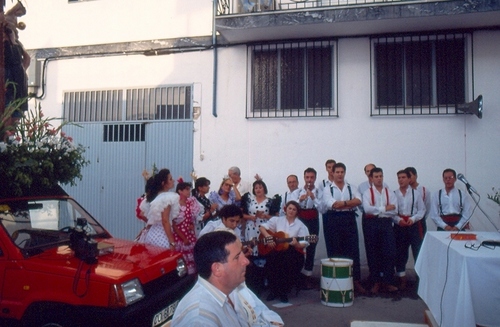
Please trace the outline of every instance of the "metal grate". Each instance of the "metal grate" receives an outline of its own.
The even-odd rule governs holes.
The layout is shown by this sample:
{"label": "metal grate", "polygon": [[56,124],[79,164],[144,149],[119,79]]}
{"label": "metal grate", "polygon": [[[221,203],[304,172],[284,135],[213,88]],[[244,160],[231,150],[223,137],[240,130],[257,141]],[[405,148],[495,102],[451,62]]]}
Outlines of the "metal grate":
{"label": "metal grate", "polygon": [[315,117],[338,116],[334,105],[336,97],[336,40],[320,40],[318,41],[303,41],[253,45],[249,46],[249,83],[250,87],[247,108],[247,118]]}
{"label": "metal grate", "polygon": [[372,38],[372,107],[371,116],[392,115],[430,115],[455,114],[455,105],[465,102],[470,92],[467,82],[472,80],[472,64],[471,35],[467,33],[445,33],[445,34],[389,36]]}
{"label": "metal grate", "polygon": [[163,86],[152,88],[121,89],[113,90],[99,90],[64,92],[64,120],[72,122],[116,121],[167,120],[188,120],[192,119],[192,85],[177,85],[175,86]]}
{"label": "metal grate", "polygon": [[66,92],[64,94],[64,108],[63,112],[65,121],[78,122],[107,121],[119,121],[122,117],[121,111],[123,90],[96,90],[94,91]]}
{"label": "metal grate", "polygon": [[145,142],[145,124],[107,124],[103,126],[103,142]]}

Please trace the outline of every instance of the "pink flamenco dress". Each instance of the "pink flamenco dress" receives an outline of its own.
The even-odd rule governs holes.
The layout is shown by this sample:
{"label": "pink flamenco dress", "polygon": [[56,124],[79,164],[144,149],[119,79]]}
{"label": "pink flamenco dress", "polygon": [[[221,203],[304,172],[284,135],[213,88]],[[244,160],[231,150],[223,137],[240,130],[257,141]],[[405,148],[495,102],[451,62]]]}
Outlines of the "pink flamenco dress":
{"label": "pink flamenco dress", "polygon": [[189,244],[186,245],[181,237],[176,233],[174,233],[175,245],[175,249],[183,254],[183,257],[188,269],[188,274],[195,274],[196,272],[193,253],[195,244],[197,239],[196,238],[195,228],[196,218],[201,209],[195,197],[190,197],[186,199],[186,205],[184,206],[180,205],[179,215],[172,221],[184,236],[189,240]]}

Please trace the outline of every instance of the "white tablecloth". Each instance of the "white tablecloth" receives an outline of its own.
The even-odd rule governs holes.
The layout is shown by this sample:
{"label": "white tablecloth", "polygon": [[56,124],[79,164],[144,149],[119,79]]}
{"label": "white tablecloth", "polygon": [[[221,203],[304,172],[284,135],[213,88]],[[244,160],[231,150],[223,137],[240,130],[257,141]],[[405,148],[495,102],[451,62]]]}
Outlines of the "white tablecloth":
{"label": "white tablecloth", "polygon": [[427,232],[415,266],[415,269],[420,279],[418,293],[427,305],[438,324],[444,327],[473,326],[477,324],[483,326],[500,326],[500,246],[493,249],[482,247],[477,251],[466,248],[465,244],[469,245],[473,243],[479,245],[482,240],[489,239],[500,240],[500,234],[495,232],[471,232],[477,235],[477,241],[452,240],[449,232]]}

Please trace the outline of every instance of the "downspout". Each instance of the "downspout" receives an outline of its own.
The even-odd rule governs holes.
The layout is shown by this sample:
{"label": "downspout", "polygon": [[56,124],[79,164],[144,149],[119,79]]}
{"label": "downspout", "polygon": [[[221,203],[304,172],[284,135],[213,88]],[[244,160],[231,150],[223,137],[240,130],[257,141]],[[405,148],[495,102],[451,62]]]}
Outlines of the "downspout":
{"label": "downspout", "polygon": [[217,42],[216,27],[215,20],[217,12],[217,0],[213,0],[213,14],[212,35],[213,57],[213,90],[212,111],[213,117],[217,117],[217,106],[216,108],[217,102],[217,65],[218,61],[217,46]]}

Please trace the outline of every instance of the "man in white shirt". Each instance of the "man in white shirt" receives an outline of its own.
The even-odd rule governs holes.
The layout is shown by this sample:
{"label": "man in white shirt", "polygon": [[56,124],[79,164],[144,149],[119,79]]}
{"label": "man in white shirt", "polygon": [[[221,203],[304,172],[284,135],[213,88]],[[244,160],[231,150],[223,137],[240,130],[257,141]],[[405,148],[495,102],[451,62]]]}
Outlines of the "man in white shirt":
{"label": "man in white shirt", "polygon": [[323,189],[330,186],[333,182],[334,177],[333,176],[333,168],[336,163],[337,162],[333,159],[328,159],[325,163],[325,168],[327,172],[327,178],[323,179],[319,186],[318,187],[322,192],[323,190]]}
{"label": "man in white shirt", "polygon": [[359,245],[359,238],[356,217],[356,208],[362,203],[361,198],[356,186],[350,184],[345,181],[346,166],[340,162],[334,165],[333,170],[333,181],[330,186],[325,187],[323,191],[322,206],[327,211],[323,214],[324,218],[324,225],[323,225],[326,249],[329,258],[337,257],[353,259],[353,272],[354,290],[359,294],[363,294],[367,292],[361,284],[360,258]]}
{"label": "man in white shirt", "polygon": [[430,215],[431,201],[432,198],[430,189],[422,185],[417,181],[418,177],[417,170],[413,167],[408,167],[404,169],[410,173],[410,186],[414,189],[419,191],[422,197],[425,207],[425,212],[424,217],[422,220],[422,225],[424,229],[424,235],[427,230],[427,217]]}
{"label": "man in white shirt", "polygon": [[287,185],[289,189],[288,191],[287,191],[281,196],[280,215],[285,215],[285,211],[284,210],[286,203],[293,200],[298,202],[299,194],[300,191],[298,187],[299,183],[298,181],[298,177],[295,175],[289,175],[287,178]]}
{"label": "man in white shirt", "polygon": [[373,283],[371,290],[372,294],[377,294],[381,286],[383,291],[394,292],[398,290],[394,285],[394,268],[396,252],[395,239],[393,229],[393,219],[397,214],[397,200],[394,193],[384,186],[383,175],[383,170],[379,167],[371,169],[370,176],[373,185],[364,192],[362,200],[364,210],[363,221],[363,227],[367,258],[370,274],[370,279]]}
{"label": "man in white shirt", "polygon": [[244,237],[241,232],[241,230],[238,226],[243,218],[242,210],[237,205],[231,204],[223,206],[219,212],[220,220],[213,221],[209,221],[205,226],[200,232],[199,237],[203,236],[203,235],[216,230],[223,230],[227,228],[234,231],[237,236],[243,241]]}
{"label": "man in white shirt", "polygon": [[[316,169],[308,167],[304,172],[304,180],[305,184],[303,188],[300,189],[299,198],[299,204],[301,208],[299,215],[299,219],[306,225],[311,235],[318,235],[319,231],[319,212],[321,212],[321,202],[322,194],[320,190],[314,185],[317,177]],[[306,249],[306,256],[303,271],[302,269],[302,274],[306,276],[304,288],[307,289],[317,288],[311,278],[314,265],[315,252],[316,248],[316,243],[312,243]]]}
{"label": "man in white shirt", "polygon": [[216,231],[206,234],[199,238],[194,249],[194,257],[199,277],[197,282],[194,286],[183,298],[179,303],[174,314],[171,326],[196,327],[241,326],[283,326],[283,321],[277,313],[268,309],[266,305],[252,292],[245,285],[245,273],[249,260],[243,255],[241,242],[233,233],[226,231]]}
{"label": "man in white shirt", "polygon": [[449,168],[444,170],[442,175],[445,188],[433,193],[431,204],[430,217],[435,223],[438,230],[457,231],[464,229],[468,229],[468,222],[472,214],[470,199],[468,195],[455,187],[456,178],[456,174],[455,170]]}
{"label": "man in white shirt", "polygon": [[424,236],[424,228],[422,223],[425,212],[425,205],[419,191],[410,187],[410,183],[411,175],[409,171],[405,169],[397,172],[399,188],[394,192],[397,199],[398,215],[394,216],[394,232],[396,244],[396,262],[395,260],[396,275],[399,280],[399,289],[403,291],[406,287],[406,266],[409,256],[409,248],[411,247],[413,256],[416,262]]}
{"label": "man in white shirt", "polygon": [[241,179],[241,172],[239,168],[235,166],[228,168],[228,174],[229,178],[233,181],[234,185],[233,189],[235,192],[240,194],[236,194],[236,198],[241,198],[245,193],[250,192],[251,192],[252,188],[250,183]]}

